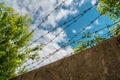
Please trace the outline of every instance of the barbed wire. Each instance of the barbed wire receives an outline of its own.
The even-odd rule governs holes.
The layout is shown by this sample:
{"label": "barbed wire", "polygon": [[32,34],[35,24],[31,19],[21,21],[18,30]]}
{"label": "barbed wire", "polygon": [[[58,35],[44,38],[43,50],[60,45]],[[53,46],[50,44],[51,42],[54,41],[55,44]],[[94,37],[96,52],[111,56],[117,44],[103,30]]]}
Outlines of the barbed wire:
{"label": "barbed wire", "polygon": [[[78,18],[79,19],[75,20],[71,23],[67,25],[67,26],[62,29],[64,30],[62,30],[52,39],[48,42],[49,43],[44,44],[44,48],[46,46],[55,40],[62,32],[68,28],[74,23],[76,23],[74,21],[78,21],[80,19]],[[97,19],[102,15],[97,16],[94,20],[94,21],[90,22],[92,23],[86,26],[89,26]],[[76,35],[70,39],[70,41],[78,35],[80,34],[81,33],[76,33],[77,35]]]}
{"label": "barbed wire", "polygon": [[[29,70],[33,70],[37,68],[35,67],[39,65],[42,63],[47,59],[54,55],[56,52],[60,51],[59,50],[55,52],[54,53],[54,54],[51,54],[48,55],[42,58],[40,62],[36,62],[38,63],[30,68],[29,69]],[[70,54],[74,54],[82,51],[76,51],[78,52],[73,53],[75,52],[70,52]],[[78,39],[81,40],[85,38],[80,38],[82,39]],[[75,43],[77,42],[72,42]],[[67,57],[68,57],[68,56],[67,55]]]}
{"label": "barbed wire", "polygon": [[[86,30],[85,28],[89,26],[95,22],[101,15],[98,15],[96,18],[91,21],[88,25],[81,29],[82,30],[77,33],[75,34],[77,35],[75,35],[70,39],[66,42],[70,42],[71,41],[81,33]],[[44,45],[47,46],[49,44]],[[53,39],[54,39],[54,38],[53,37]]]}
{"label": "barbed wire", "polygon": [[[48,13],[44,19],[43,21],[42,19],[39,25],[29,33],[19,41],[19,43],[27,38],[36,30],[40,27],[40,25],[42,25],[53,12],[55,11],[67,1],[68,0],[64,0],[59,4],[49,13]],[[18,42],[17,41],[15,42],[14,43],[14,44]],[[17,46],[11,48],[11,49],[16,47]],[[19,35],[19,34],[18,33],[18,35]],[[16,37],[16,36],[15,35],[15,37]],[[20,49],[20,51],[21,51],[21,50]],[[25,55],[25,54],[24,53],[24,55]],[[21,66],[21,65],[20,64],[20,66]]]}
{"label": "barbed wire", "polygon": [[[106,33],[99,37],[104,38],[104,40],[108,40],[109,38],[108,37],[105,37],[106,35],[111,37],[113,37],[113,36],[111,36],[111,32],[108,31],[108,32],[105,33]],[[72,52],[73,54],[79,53],[80,52],[83,52],[79,50],[79,51],[76,52]],[[93,46],[93,47],[98,45],[97,44]],[[104,27],[103,29],[107,28],[107,27]],[[89,48],[92,48],[92,47],[86,48],[89,49]],[[95,40],[95,39],[92,39],[92,40]],[[99,30],[97,32],[99,32]],[[71,56],[70,54],[69,56]],[[100,30],[101,31],[101,30]],[[96,34],[96,33],[95,33]],[[79,41],[78,41],[79,42]],[[84,50],[83,51],[84,51]]]}
{"label": "barbed wire", "polygon": [[[74,43],[78,42],[83,39],[85,38],[81,37],[80,39],[73,41],[72,42],[68,44],[63,46],[63,47],[58,49],[52,53],[42,58],[40,62],[37,62],[37,64],[28,69],[31,70],[35,69],[35,67],[43,62],[47,59],[52,56],[59,51],[60,51],[60,49],[64,48]],[[108,28],[106,27],[105,27],[101,29],[91,33],[92,35],[92,33],[96,33],[102,30],[103,29]],[[108,32],[103,35],[103,36],[111,34],[109,31]],[[77,51],[79,52],[74,52],[76,53],[72,52],[69,54],[74,54],[82,51]],[[39,61],[38,59],[37,61]],[[42,59],[43,59],[43,60],[42,61]],[[29,65],[28,64],[28,66],[29,66]],[[27,67],[27,66],[26,65],[26,67]]]}
{"label": "barbed wire", "polygon": [[[68,28],[74,23],[76,22],[72,21],[74,22],[72,23],[71,23],[64,28],[63,27],[63,31],[62,29],[53,39],[51,39],[48,43],[44,44],[44,48],[46,46],[55,40],[58,36],[59,35],[66,29]],[[81,33],[84,32],[85,28],[84,26],[83,31],[82,30],[77,33],[75,34],[77,35],[75,35],[70,39],[66,42],[70,42],[71,41]],[[99,15],[95,18],[95,19],[90,22],[91,23],[86,26],[87,27],[94,23],[98,18],[102,16],[101,14]],[[79,17],[77,20],[74,20],[77,21],[79,20]]]}
{"label": "barbed wire", "polygon": [[[74,42],[75,44],[75,41],[72,41],[73,37],[74,39],[78,34],[74,36],[69,40],[70,44],[69,45],[67,44],[68,45],[63,45],[62,49],[63,48],[69,46],[71,44],[71,40],[73,45]],[[90,24],[88,26],[94,23],[94,21],[100,17],[102,15],[100,15],[96,18],[95,19],[95,20],[90,22]],[[61,32],[58,34],[56,34],[58,35],[54,37],[51,41],[46,44],[46,45],[52,42]],[[49,54],[50,56],[46,56],[42,58],[44,59],[47,59],[52,55],[52,53]],[[53,56],[56,52],[60,51],[61,48],[58,49],[53,52],[53,54]],[[84,28],[80,31],[82,32],[79,32],[79,34],[86,30],[86,28]],[[32,68],[29,69],[31,69],[35,67],[34,65]],[[70,25],[72,24],[71,22]],[[68,27],[64,28],[65,29]],[[74,20],[73,22],[75,22]],[[49,31],[48,33],[50,33]],[[65,24],[64,23],[64,25],[65,25]],[[107,27],[108,29],[108,26]],[[43,35],[43,37],[44,37],[44,36]],[[35,40],[35,42],[36,42],[36,41]],[[44,60],[43,61],[44,63]],[[41,63],[42,63],[42,62],[41,61]],[[33,62],[33,64],[34,64],[34,63]],[[38,63],[37,62],[37,64],[38,64]]]}
{"label": "barbed wire", "polygon": [[71,41],[81,33],[85,31],[87,27],[93,24],[98,18],[102,16],[101,14],[99,15],[86,26],[84,27],[72,37],[67,41],[70,42]]}
{"label": "barbed wire", "polygon": [[[40,24],[41,26],[54,11],[55,11],[67,1],[68,0],[64,0],[59,4],[50,12],[46,15],[45,19],[41,21],[39,25],[28,34],[28,35],[21,39],[22,41],[31,35],[36,29],[40,27]],[[16,34],[15,37],[16,37],[20,34],[19,32],[17,36]],[[14,43],[14,44],[18,42],[17,41],[15,42]],[[11,49],[16,47],[17,46],[11,48]],[[20,41],[19,42],[20,44]],[[20,51],[21,51],[21,50],[20,49]]]}
{"label": "barbed wire", "polygon": [[[44,57],[41,58],[43,59],[45,59],[40,62],[39,63],[37,62],[42,59],[39,59],[35,61],[36,62],[33,62],[30,64],[24,65],[26,66],[26,67],[31,65],[32,64],[37,63],[38,63],[38,64],[36,65],[38,65],[43,62],[44,62],[44,60],[55,54],[56,53],[62,49],[74,43],[78,42],[78,41],[83,39],[84,38],[80,38],[80,39],[73,41],[68,44],[65,44],[61,46],[61,48],[55,50],[55,51]],[[100,31],[101,31],[106,28],[113,26],[115,23],[108,25],[102,28],[91,33],[91,34],[98,33]],[[29,68],[31,69],[35,67],[36,66]]]}
{"label": "barbed wire", "polygon": [[[81,13],[76,16],[73,19],[71,19],[66,22],[63,23],[61,26],[64,26],[66,24],[72,21],[73,22],[66,26],[64,29],[67,29],[67,27],[70,27],[70,25],[71,25],[76,22],[76,21],[79,20],[80,17],[82,17],[84,14],[87,13],[88,11],[91,10],[93,7],[96,6],[98,3],[97,3],[94,6],[92,6],[87,9],[83,11],[83,13]],[[41,38],[50,33],[50,31],[48,31],[48,33],[43,36],[39,37],[38,39],[32,42],[29,46],[38,41]],[[46,47],[48,44],[51,43],[59,34],[62,33],[62,31],[56,36],[46,44]],[[20,52],[23,51],[28,48],[28,46],[25,48],[24,49],[20,50]],[[59,26],[57,26],[53,30],[57,29]],[[25,62],[27,62],[27,60]],[[20,67],[21,65],[19,66]],[[25,54],[24,54],[25,55]],[[39,57],[40,58],[40,57]],[[29,60],[29,59],[28,59]]]}
{"label": "barbed wire", "polygon": [[[44,20],[41,20],[40,24],[38,26],[29,33],[24,37],[22,37],[20,41],[19,42],[19,43],[30,36],[36,29],[40,27],[40,25],[42,25],[53,12],[55,11],[67,1],[68,0],[64,0],[59,4],[51,11],[47,14]],[[15,37],[19,36],[21,33],[22,32],[18,33],[18,34],[13,37]],[[18,43],[18,41],[15,41],[14,44]],[[16,48],[16,46],[15,46],[10,49],[15,48]],[[20,50],[19,51],[19,52],[23,50],[22,49],[25,49],[23,48]],[[10,34],[11,34],[11,33],[10,32]]]}
{"label": "barbed wire", "polygon": [[[33,41],[29,45],[22,49],[22,50],[20,50],[20,52],[23,51],[28,48],[28,46],[31,46],[34,43],[38,41],[42,38],[51,32],[62,26],[61,27],[67,24],[68,24],[67,26],[62,29],[65,30],[70,27],[74,23],[79,20],[81,17],[84,16],[87,12],[90,11],[92,8],[95,7],[98,3],[96,3],[96,4],[86,9],[86,10],[83,11],[84,11],[71,19],[58,26],[56,26],[56,27],[49,31],[47,33],[39,37],[39,38]],[[55,38],[60,35],[60,33],[64,32],[62,30],[51,40],[49,42],[43,45],[46,45],[53,41]],[[69,22],[70,24],[68,24]],[[71,22],[71,23],[70,22]]]}
{"label": "barbed wire", "polygon": [[48,13],[44,19],[45,20],[42,20],[38,26],[30,32],[27,36],[22,39],[23,40],[30,36],[32,33],[40,27],[40,25],[42,25],[53,12],[57,10],[60,6],[64,4],[67,0],[63,0],[60,4],[53,9],[50,13]]}
{"label": "barbed wire", "polygon": [[[60,26],[63,26],[68,23],[71,22],[71,23],[67,25],[67,26],[63,28],[63,30],[62,30],[52,39],[48,42],[49,43],[44,44],[44,47],[48,45],[50,43],[61,34],[59,33],[62,33],[63,31],[64,30],[68,28],[74,23],[78,21],[81,17],[85,15],[85,13],[86,13],[98,4],[97,2],[95,5],[88,8],[81,13],[76,16],[72,19],[69,20],[65,23]],[[41,38],[50,33],[50,30],[48,33],[43,36],[40,37],[31,43],[29,46],[36,42],[37,41]],[[29,47],[27,45],[27,47],[19,51],[23,51]],[[57,29],[58,27],[57,25],[53,30]],[[26,63],[28,61],[26,60],[24,63]],[[21,67],[21,66],[22,65],[18,66]],[[93,21],[92,20],[92,22],[93,22]],[[40,57],[39,56],[39,58],[40,58]],[[28,60],[29,60],[29,59],[28,58]]]}
{"label": "barbed wire", "polygon": [[[58,52],[60,50],[56,49],[58,50],[54,51],[54,53]],[[47,56],[49,57],[46,57],[47,60],[50,56]],[[83,32],[85,29],[86,28],[83,28]],[[32,68],[29,69],[31,69],[35,67],[34,65]],[[91,20],[91,24],[95,21],[92,22]],[[99,18],[101,16],[100,14]],[[72,40],[71,38],[70,42]],[[52,42],[51,40],[50,42]],[[51,55],[50,53],[49,55]],[[42,58],[44,59],[44,57]],[[44,60],[42,61],[44,62]],[[97,18],[96,17],[96,19],[97,19]],[[108,29],[108,26],[107,27]],[[97,31],[96,30],[96,32],[97,32]],[[80,33],[81,33],[81,32],[80,31]],[[108,33],[109,33],[109,32],[108,31]],[[76,34],[76,36],[77,36],[77,35]],[[57,37],[57,36],[56,35],[56,37]],[[74,38],[74,37],[73,36],[73,38]],[[54,38],[53,39],[54,41]],[[34,63],[33,62],[33,64],[34,64]]]}
{"label": "barbed wire", "polygon": [[[84,27],[72,37],[66,42],[70,42],[68,43],[63,44],[60,48],[57,49],[53,52],[44,57],[43,56],[40,60],[40,58],[33,62],[24,66],[25,67],[31,66],[32,65],[36,63],[38,63],[30,68],[28,69],[30,70],[35,69],[37,65],[39,65],[44,62],[44,61],[48,59],[52,56],[54,55],[62,49],[81,40],[85,38],[82,37],[76,40],[72,40],[75,38],[83,32],[86,31],[86,28],[94,23],[98,18],[102,16],[101,14],[99,15],[86,26]],[[44,43],[44,48],[46,46],[55,40],[63,31],[64,29],[65,30],[69,28],[73,23],[77,23],[75,22],[77,21],[89,11],[98,4],[97,2],[94,6],[90,7],[87,9],[82,12],[84,13],[81,13],[69,20],[58,26],[57,26],[51,30],[49,31],[45,34],[41,36],[37,39],[32,42],[27,46],[21,50],[19,51],[23,51],[29,47],[29,46],[38,41],[45,36],[51,32],[55,30],[61,26],[63,26],[67,25],[67,26],[63,28],[63,30],[61,30],[56,36],[55,34],[55,38],[54,36],[50,41],[45,44]],[[50,15],[63,4],[66,3],[64,2],[68,0],[64,0],[63,2],[56,7],[54,8],[56,9],[52,10],[49,14],[48,13],[44,20],[42,20],[40,24],[34,29],[23,39],[22,40],[26,39],[28,37],[36,30],[38,30],[36,29],[40,27],[40,25],[41,25],[45,22]],[[95,33],[95,34],[99,32],[100,31],[105,30],[103,29],[108,29],[108,32],[101,36],[104,37],[107,35],[107,36],[111,36],[111,32],[110,32],[109,28],[115,24],[116,23],[118,22],[115,22],[115,23],[108,25],[98,30],[94,31],[89,34],[91,34]],[[79,53],[80,51],[76,52],[74,53]],[[73,53],[75,52],[70,52]]]}

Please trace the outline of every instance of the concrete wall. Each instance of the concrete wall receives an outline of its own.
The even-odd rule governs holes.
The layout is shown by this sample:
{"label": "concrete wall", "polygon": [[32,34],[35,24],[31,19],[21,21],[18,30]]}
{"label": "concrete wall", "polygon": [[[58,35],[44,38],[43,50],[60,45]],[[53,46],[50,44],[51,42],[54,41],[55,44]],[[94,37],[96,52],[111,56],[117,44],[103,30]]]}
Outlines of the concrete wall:
{"label": "concrete wall", "polygon": [[120,37],[115,37],[117,38],[113,38],[95,47],[94,47],[82,52],[69,57],[67,57],[54,63],[48,65],[30,72],[27,73],[10,80],[120,80]]}

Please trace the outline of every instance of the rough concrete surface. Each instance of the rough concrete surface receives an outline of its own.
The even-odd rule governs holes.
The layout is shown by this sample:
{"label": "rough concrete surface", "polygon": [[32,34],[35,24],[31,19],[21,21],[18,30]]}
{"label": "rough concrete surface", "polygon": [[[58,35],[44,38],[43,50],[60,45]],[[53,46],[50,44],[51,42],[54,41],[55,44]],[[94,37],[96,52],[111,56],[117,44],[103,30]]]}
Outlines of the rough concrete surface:
{"label": "rough concrete surface", "polygon": [[93,47],[77,54],[65,58],[51,64],[47,65],[43,67],[29,72],[19,76],[12,79],[10,80],[120,80],[120,35],[119,37],[113,38],[110,39],[95,47]]}

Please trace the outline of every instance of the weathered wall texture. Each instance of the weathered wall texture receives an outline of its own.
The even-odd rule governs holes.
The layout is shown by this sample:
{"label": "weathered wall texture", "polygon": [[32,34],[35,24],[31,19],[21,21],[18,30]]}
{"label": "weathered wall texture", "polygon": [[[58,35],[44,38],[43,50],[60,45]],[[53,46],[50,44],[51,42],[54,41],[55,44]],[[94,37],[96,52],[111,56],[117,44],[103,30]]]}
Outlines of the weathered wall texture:
{"label": "weathered wall texture", "polygon": [[67,57],[61,60],[43,67],[30,72],[17,77],[11,80],[120,80],[120,37],[116,37],[116,38],[111,39],[97,46],[80,53],[74,55],[69,57]]}

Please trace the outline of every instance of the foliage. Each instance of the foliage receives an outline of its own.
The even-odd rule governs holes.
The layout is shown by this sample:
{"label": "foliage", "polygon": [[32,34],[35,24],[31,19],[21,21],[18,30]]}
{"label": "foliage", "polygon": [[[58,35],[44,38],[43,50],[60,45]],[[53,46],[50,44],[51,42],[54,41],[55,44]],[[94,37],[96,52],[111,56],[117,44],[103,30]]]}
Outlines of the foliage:
{"label": "foliage", "polygon": [[113,19],[115,24],[113,25],[116,26],[112,29],[111,30],[110,32],[114,35],[112,36],[118,36],[120,33],[120,20],[119,22],[120,14],[120,1],[118,0],[99,0],[98,10],[102,15],[109,16],[111,20],[112,19]]}
{"label": "foliage", "polygon": [[[17,68],[25,62],[26,60],[31,58],[32,59],[36,59],[34,58],[38,55],[34,54],[32,54],[30,53],[39,49],[40,49],[42,48],[38,48],[38,46],[34,48],[30,48],[22,52],[19,52],[19,50],[27,45],[28,45],[29,42],[32,36],[31,34],[29,37],[25,37],[29,34],[29,30],[28,30],[30,26],[31,19],[28,15],[22,16],[18,15],[20,14],[15,13],[13,9],[9,7],[4,6],[4,4],[2,3],[0,3],[0,80],[6,80],[10,78],[15,76],[17,74],[15,73]],[[25,68],[20,71],[20,72],[24,72]]]}
{"label": "foliage", "polygon": [[[88,48],[92,47],[101,43],[106,39],[99,36],[96,36],[95,34],[94,39],[92,38],[91,40],[91,35],[88,31],[88,33],[83,33],[85,34],[81,37],[84,39],[84,41],[80,41],[76,43],[80,45],[75,48],[74,49],[74,53],[76,53],[86,50]],[[85,39],[86,39],[87,40],[85,40]]]}
{"label": "foliage", "polygon": [[114,25],[115,27],[109,32],[113,33],[113,36],[116,36],[120,34],[120,24],[119,20],[120,16],[120,1],[118,0],[99,0],[98,10],[102,15],[109,16],[111,20],[112,19],[113,19],[115,23]]}
{"label": "foliage", "polygon": [[99,2],[98,9],[98,11],[103,15],[108,15],[111,19],[115,19],[115,20],[119,18],[120,18],[120,1],[118,0],[99,0],[100,4]]}
{"label": "foliage", "polygon": [[112,29],[110,31],[113,35],[115,37],[120,35],[120,23],[117,23],[119,24],[115,24],[117,25]]}

